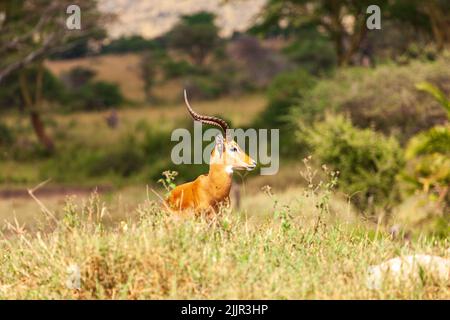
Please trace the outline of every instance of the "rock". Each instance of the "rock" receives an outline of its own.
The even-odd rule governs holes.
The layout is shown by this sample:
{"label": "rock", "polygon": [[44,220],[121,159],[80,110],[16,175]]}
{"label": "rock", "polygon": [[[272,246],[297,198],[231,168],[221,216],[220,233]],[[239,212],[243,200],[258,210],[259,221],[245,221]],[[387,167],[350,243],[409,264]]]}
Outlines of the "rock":
{"label": "rock", "polygon": [[374,290],[378,290],[382,288],[383,284],[389,282],[397,286],[401,284],[412,283],[417,283],[425,278],[440,283],[448,283],[450,279],[450,259],[429,255],[417,254],[407,256],[394,258],[378,265],[369,267],[366,282],[367,288]]}

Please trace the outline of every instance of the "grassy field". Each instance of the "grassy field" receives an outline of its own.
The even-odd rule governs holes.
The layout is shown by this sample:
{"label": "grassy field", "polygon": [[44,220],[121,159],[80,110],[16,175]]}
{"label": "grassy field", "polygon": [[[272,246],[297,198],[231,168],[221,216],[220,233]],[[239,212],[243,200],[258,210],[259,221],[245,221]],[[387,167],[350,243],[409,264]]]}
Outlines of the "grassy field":
{"label": "grassy field", "polygon": [[[379,290],[370,289],[367,285],[367,273],[370,266],[379,264],[389,259],[414,254],[426,254],[450,258],[448,238],[393,236],[383,221],[366,218],[356,211],[343,196],[335,190],[326,177],[323,182],[308,182],[307,187],[267,188],[257,191],[257,187],[262,181],[252,180],[241,187],[241,202],[239,208],[225,208],[214,218],[193,217],[183,218],[165,213],[154,193],[144,187],[128,187],[119,191],[66,196],[21,199],[22,210],[29,216],[11,216],[5,221],[0,242],[1,257],[0,270],[0,299],[223,299],[450,299],[450,288],[448,282],[438,281],[424,270],[418,281],[395,282],[388,279]],[[311,169],[298,170],[295,175],[307,177]],[[74,288],[74,274],[79,274],[79,287]],[[165,192],[158,190],[162,198]]]}
{"label": "grassy field", "polygon": [[[362,219],[338,196],[325,190],[318,192],[309,189],[293,188],[279,194],[263,192],[245,196],[240,210],[224,209],[215,219],[195,218],[183,219],[166,214],[149,193],[133,207],[122,206],[96,194],[78,200],[70,198],[55,208],[41,211],[36,203],[34,211],[41,216],[41,224],[31,231],[19,224],[12,223],[5,229],[0,245],[1,255],[0,272],[0,299],[23,298],[66,299],[123,299],[167,299],[208,298],[255,299],[448,299],[450,295],[449,283],[435,282],[424,276],[421,281],[396,284],[386,281],[381,290],[371,290],[366,285],[367,267],[394,257],[420,253],[449,257],[448,239],[419,238],[408,241],[392,238],[381,225]],[[79,270],[80,289],[70,288],[73,270]]]}
{"label": "grassy field", "polygon": [[45,64],[51,72],[58,76],[59,76],[75,67],[81,67],[90,69],[96,72],[96,79],[111,82],[118,84],[125,97],[131,100],[141,102],[145,100],[144,85],[140,76],[140,63],[141,59],[139,55],[135,54],[125,54],[123,55],[108,55],[95,57],[82,58],[67,60],[50,61]]}

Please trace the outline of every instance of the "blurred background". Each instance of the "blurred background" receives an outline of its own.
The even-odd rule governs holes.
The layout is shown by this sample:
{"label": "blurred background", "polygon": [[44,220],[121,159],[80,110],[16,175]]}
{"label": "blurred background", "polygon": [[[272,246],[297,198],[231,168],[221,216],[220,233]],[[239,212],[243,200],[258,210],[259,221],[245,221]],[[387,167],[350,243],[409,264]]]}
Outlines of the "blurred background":
{"label": "blurred background", "polygon": [[[1,0],[0,5],[0,219],[26,221],[39,217],[38,209],[26,190],[48,179],[52,180],[36,193],[52,208],[60,207],[68,195],[85,196],[95,189],[123,213],[147,197],[146,185],[156,187],[163,171],[176,170],[178,184],[208,171],[205,165],[175,165],[170,161],[172,129],[181,127],[192,130],[193,124],[184,107],[181,90],[187,87],[193,107],[200,113],[222,116],[235,128],[280,128],[280,172],[276,176],[235,175],[237,188],[234,197],[251,199],[267,184],[277,193],[294,194],[306,184],[299,172],[305,157],[312,156],[309,165],[318,169],[317,180],[323,164],[339,172],[338,190],[343,200],[349,203],[357,214],[373,220],[399,221],[408,228],[447,237],[449,232],[450,176],[450,2],[445,0],[314,0],[200,0],[168,0],[164,1],[122,0],[49,1],[45,0]],[[381,30],[366,28],[367,6],[377,4],[381,11]],[[71,14],[65,9],[75,3],[81,9],[81,30],[68,30],[66,23]]]}

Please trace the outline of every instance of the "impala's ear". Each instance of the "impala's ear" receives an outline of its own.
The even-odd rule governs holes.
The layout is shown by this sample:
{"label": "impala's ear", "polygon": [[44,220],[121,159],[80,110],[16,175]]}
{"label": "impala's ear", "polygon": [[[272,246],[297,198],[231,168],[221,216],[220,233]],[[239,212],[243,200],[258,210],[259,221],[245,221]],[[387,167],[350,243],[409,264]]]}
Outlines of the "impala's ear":
{"label": "impala's ear", "polygon": [[221,157],[223,153],[224,147],[224,139],[222,135],[223,134],[217,134],[215,138],[215,148],[219,155]]}

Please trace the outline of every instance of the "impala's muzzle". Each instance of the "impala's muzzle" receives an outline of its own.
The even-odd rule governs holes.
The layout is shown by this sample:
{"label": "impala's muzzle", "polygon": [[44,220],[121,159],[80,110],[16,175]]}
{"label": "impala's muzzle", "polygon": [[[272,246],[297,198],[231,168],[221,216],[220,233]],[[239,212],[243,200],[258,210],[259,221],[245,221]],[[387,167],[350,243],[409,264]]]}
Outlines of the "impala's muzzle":
{"label": "impala's muzzle", "polygon": [[257,164],[255,160],[252,160],[252,164],[245,167],[247,168],[244,168],[248,171],[251,171],[255,169],[256,168],[256,164]]}

